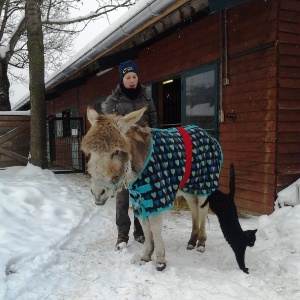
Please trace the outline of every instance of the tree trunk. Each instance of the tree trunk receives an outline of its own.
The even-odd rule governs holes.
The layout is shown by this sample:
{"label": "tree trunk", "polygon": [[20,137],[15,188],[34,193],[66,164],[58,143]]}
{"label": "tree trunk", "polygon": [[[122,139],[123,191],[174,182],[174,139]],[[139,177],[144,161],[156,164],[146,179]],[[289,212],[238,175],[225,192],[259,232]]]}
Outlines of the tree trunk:
{"label": "tree trunk", "polygon": [[11,109],[11,107],[9,99],[9,89],[10,85],[9,80],[7,74],[8,63],[6,58],[1,58],[0,56],[0,111],[10,111]]}
{"label": "tree trunk", "polygon": [[26,0],[26,20],[28,44],[29,64],[29,73],[30,77],[29,86],[31,106],[31,138],[30,143],[31,163],[42,168],[47,168],[46,135],[46,111],[45,94],[44,71],[44,51],[41,14],[39,4],[43,1],[39,0]]}

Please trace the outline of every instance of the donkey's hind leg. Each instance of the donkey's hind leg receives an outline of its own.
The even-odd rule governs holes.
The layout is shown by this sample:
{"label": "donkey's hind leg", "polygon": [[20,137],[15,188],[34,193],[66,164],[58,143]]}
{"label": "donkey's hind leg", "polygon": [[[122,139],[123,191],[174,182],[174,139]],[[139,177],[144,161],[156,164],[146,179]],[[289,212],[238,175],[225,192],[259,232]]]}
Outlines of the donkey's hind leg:
{"label": "donkey's hind leg", "polygon": [[198,197],[197,205],[199,220],[199,231],[198,236],[197,251],[204,252],[205,250],[205,243],[207,238],[206,233],[206,220],[208,212],[208,205],[202,208],[201,207],[201,206],[205,201],[207,197],[205,196],[201,196],[203,197]]}
{"label": "donkey's hind leg", "polygon": [[187,202],[191,212],[192,216],[192,229],[191,236],[188,242],[187,247],[188,250],[194,249],[197,245],[197,251],[204,252],[205,250],[205,243],[207,238],[206,233],[205,224],[206,226],[206,219],[208,211],[208,207],[201,208],[201,204],[203,204],[207,197],[201,197],[194,195],[179,193],[180,195],[184,197]]}
{"label": "donkey's hind leg", "polygon": [[166,265],[164,244],[162,236],[162,213],[155,215],[149,217],[150,229],[152,231],[154,242],[155,247],[155,251],[157,258],[156,264],[156,268],[159,272],[165,269]]}
{"label": "donkey's hind leg", "polygon": [[194,195],[184,194],[180,193],[180,196],[183,196],[187,202],[192,216],[192,230],[190,238],[187,244],[187,249],[190,250],[195,248],[198,239],[199,229],[199,213],[197,205],[198,203],[198,197]]}
{"label": "donkey's hind leg", "polygon": [[141,256],[141,261],[145,262],[149,262],[153,253],[154,249],[154,244],[153,235],[150,229],[150,227],[149,218],[148,218],[145,220],[140,219],[140,221],[144,234],[145,238],[144,249],[144,253],[142,257]]}

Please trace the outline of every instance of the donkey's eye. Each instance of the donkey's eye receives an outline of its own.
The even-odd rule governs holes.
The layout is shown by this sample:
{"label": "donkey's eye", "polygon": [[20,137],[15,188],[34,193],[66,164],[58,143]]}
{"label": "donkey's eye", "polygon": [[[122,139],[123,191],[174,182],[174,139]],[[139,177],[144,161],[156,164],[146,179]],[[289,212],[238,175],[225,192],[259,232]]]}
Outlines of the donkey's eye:
{"label": "donkey's eye", "polygon": [[112,179],[112,183],[115,184],[119,181],[119,177],[117,176],[113,176]]}
{"label": "donkey's eye", "polygon": [[119,150],[115,150],[111,155],[110,159],[111,157],[111,159],[118,158],[122,160],[127,158],[127,153],[125,151]]}
{"label": "donkey's eye", "polygon": [[118,156],[120,151],[119,150],[115,150],[111,155],[111,159],[112,159],[117,156]]}

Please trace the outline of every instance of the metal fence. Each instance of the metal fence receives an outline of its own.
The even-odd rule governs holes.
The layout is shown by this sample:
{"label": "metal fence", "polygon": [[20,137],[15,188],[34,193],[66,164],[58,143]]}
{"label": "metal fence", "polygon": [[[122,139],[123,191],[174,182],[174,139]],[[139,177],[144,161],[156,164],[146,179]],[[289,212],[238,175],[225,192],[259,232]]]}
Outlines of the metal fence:
{"label": "metal fence", "polygon": [[60,172],[85,172],[85,159],[84,155],[80,149],[80,145],[82,138],[84,135],[84,127],[83,118],[72,118],[74,117],[65,118],[49,117],[47,120],[47,131],[48,135],[47,144],[47,153],[49,169],[50,169],[57,173]]}

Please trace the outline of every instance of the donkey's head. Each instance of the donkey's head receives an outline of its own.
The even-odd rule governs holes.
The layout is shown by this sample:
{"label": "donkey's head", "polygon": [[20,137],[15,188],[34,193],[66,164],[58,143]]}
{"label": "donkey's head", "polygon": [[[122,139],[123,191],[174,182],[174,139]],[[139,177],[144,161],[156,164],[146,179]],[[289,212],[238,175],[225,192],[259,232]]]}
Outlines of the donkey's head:
{"label": "donkey's head", "polygon": [[109,197],[114,195],[118,191],[119,191],[132,180],[132,171],[131,167],[132,153],[132,142],[130,137],[132,129],[142,116],[147,107],[124,116],[118,116],[114,114],[108,115],[103,115],[99,114],[89,106],[87,112],[87,117],[91,125],[90,129],[82,140],[81,148],[85,154],[89,156],[89,161],[87,165],[87,169],[91,177],[92,184],[91,188],[97,205],[104,205]]}

